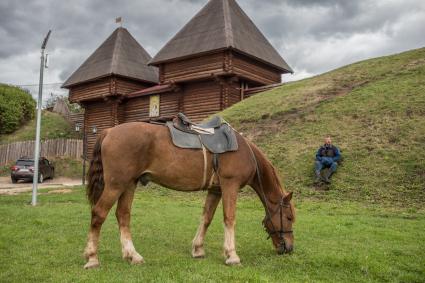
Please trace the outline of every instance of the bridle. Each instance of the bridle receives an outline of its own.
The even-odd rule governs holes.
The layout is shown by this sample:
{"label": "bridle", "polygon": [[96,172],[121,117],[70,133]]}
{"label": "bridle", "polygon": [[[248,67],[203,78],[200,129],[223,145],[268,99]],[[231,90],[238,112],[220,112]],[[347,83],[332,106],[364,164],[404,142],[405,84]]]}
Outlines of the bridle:
{"label": "bridle", "polygon": [[[268,239],[274,235],[278,234],[279,240],[279,247],[285,247],[284,234],[291,234],[294,232],[291,230],[283,230],[283,225],[282,208],[289,208],[291,205],[284,202],[284,195],[279,203],[279,205],[272,213],[270,210],[267,199],[264,192],[261,176],[257,160],[251,146],[247,143],[250,150],[255,163],[256,168],[256,172],[260,188],[260,191],[265,205],[266,211],[266,216],[262,223],[265,229],[268,234]],[[278,230],[273,223],[272,218],[278,212],[280,216],[280,229]],[[272,228],[271,231],[266,224],[269,220]]]}
{"label": "bridle", "polygon": [[[280,240],[280,244],[284,243],[284,235],[286,234],[293,233],[293,231],[291,230],[283,230],[283,224],[282,209],[285,208],[290,208],[290,205],[284,203],[283,196],[276,210],[271,213],[269,212],[264,219],[262,223],[265,229],[268,234],[269,235],[267,239],[269,239],[273,235],[278,234],[279,240]],[[278,213],[280,214],[280,221],[281,229],[277,230],[274,225],[272,219],[273,216]],[[272,230],[268,229],[268,228],[266,224],[269,220],[270,224],[271,222]],[[268,211],[267,203],[266,207]]]}

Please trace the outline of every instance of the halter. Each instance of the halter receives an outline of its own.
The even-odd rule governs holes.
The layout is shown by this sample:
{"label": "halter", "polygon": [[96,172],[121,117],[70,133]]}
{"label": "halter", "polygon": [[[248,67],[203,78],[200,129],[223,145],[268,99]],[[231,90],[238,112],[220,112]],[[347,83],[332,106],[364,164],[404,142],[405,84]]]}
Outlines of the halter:
{"label": "halter", "polygon": [[[267,203],[268,201],[265,195],[263,187],[259,168],[257,160],[251,146],[247,143],[253,157],[255,164],[256,168],[256,172],[260,187],[260,189],[264,202],[266,210],[266,216],[262,223],[265,229],[268,234],[268,240],[273,235],[278,234],[279,240],[279,246],[285,247],[284,235],[292,233],[294,232],[291,230],[283,230],[283,224],[282,209],[290,207],[289,204],[284,203],[284,195],[279,203],[279,205],[277,209],[271,213],[269,207]],[[276,229],[273,223],[272,218],[278,211],[280,215],[280,222],[281,226],[279,230]],[[273,230],[269,230],[266,225],[266,221],[270,221]]]}

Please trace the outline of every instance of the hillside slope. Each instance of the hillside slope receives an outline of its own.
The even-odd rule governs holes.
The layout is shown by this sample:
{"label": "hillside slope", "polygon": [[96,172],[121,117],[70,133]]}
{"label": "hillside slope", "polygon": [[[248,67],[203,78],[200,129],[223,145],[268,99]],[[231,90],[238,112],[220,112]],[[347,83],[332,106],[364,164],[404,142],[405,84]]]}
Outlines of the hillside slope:
{"label": "hillside slope", "polygon": [[[383,202],[391,204],[418,206],[425,201],[425,47],[396,55],[373,59],[353,64],[313,78],[287,84],[279,88],[252,97],[224,111],[222,115],[237,129],[260,146],[278,168],[286,187],[302,196],[328,198],[364,200],[368,202]],[[335,144],[341,148],[344,159],[329,188],[313,186],[313,168],[314,156],[325,135],[331,135]]]}
{"label": "hillside slope", "polygon": [[[42,111],[41,132],[41,139],[71,138],[78,138],[78,135],[73,128],[69,122],[67,122],[65,118],[58,114],[46,111]],[[32,118],[28,123],[17,130],[13,133],[9,134],[0,135],[0,144],[10,143],[18,141],[31,140],[35,139],[35,134],[36,120]]]}

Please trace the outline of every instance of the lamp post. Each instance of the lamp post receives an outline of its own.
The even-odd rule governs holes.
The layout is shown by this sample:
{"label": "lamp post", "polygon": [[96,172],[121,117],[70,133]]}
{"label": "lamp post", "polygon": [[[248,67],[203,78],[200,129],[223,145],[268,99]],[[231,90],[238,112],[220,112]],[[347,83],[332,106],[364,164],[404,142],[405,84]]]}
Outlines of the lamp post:
{"label": "lamp post", "polygon": [[40,70],[39,88],[37,108],[37,112],[36,135],[35,145],[34,158],[34,173],[33,178],[32,195],[32,199],[31,204],[36,207],[37,201],[37,194],[39,175],[39,168],[40,146],[40,140],[41,118],[42,99],[43,83],[43,78],[44,68],[46,68],[45,56],[44,52],[50,35],[52,30],[49,30],[43,42],[41,47]]}
{"label": "lamp post", "polygon": [[[82,185],[85,185],[85,176],[86,158],[86,139],[85,126],[83,126],[83,154],[82,153],[83,163],[82,180]],[[79,133],[81,131],[81,127],[82,125],[80,123],[76,123],[75,126],[75,131]]]}

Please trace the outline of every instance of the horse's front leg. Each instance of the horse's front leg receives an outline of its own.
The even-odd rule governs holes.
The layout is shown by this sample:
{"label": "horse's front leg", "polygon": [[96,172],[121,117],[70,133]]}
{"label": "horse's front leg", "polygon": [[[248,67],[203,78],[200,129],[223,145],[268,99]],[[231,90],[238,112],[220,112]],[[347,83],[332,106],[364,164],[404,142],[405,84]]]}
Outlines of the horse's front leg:
{"label": "horse's front leg", "polygon": [[203,211],[203,214],[201,218],[201,221],[196,234],[192,242],[192,256],[195,258],[203,258],[205,255],[205,251],[203,246],[206,233],[209,226],[212,220],[219,202],[221,198],[221,192],[214,192],[208,191]]}
{"label": "horse's front leg", "polygon": [[236,252],[235,244],[235,240],[236,204],[239,185],[231,184],[226,184],[222,181],[222,197],[224,217],[224,254],[226,258],[225,264],[230,265],[235,265],[240,264],[240,259]]}
{"label": "horse's front leg", "polygon": [[131,208],[134,196],[135,191],[135,187],[131,187],[126,190],[119,198],[117,207],[116,212],[116,217],[119,225],[121,245],[122,245],[122,255],[124,259],[128,261],[132,264],[139,264],[144,263],[144,259],[136,250],[133,244],[130,227]]}

